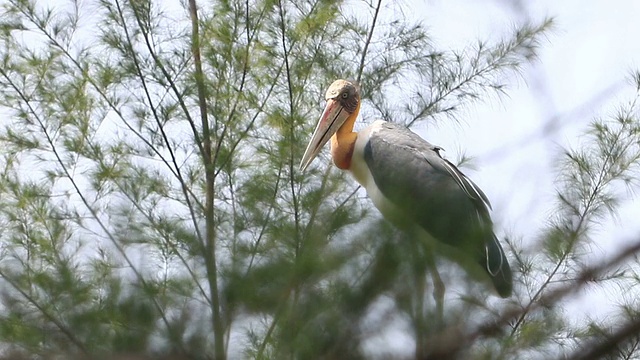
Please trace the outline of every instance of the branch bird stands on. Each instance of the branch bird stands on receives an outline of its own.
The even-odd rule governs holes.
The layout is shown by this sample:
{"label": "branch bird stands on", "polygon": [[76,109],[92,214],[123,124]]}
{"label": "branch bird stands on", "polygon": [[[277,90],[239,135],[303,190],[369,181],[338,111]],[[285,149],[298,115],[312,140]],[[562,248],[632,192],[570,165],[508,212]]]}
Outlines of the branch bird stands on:
{"label": "branch bird stands on", "polygon": [[301,161],[300,169],[305,170],[327,142],[331,139],[331,155],[336,166],[351,173],[364,188],[375,205],[386,218],[398,227],[436,251],[457,262],[475,279],[490,284],[502,298],[510,297],[512,291],[512,273],[504,252],[493,231],[493,227],[489,212],[491,205],[482,190],[477,186],[454,165],[439,154],[440,148],[429,143],[405,127],[379,120],[359,132],[352,131],[360,108],[361,101],[358,87],[347,80],[336,80],[328,89],[325,96],[327,103]]}

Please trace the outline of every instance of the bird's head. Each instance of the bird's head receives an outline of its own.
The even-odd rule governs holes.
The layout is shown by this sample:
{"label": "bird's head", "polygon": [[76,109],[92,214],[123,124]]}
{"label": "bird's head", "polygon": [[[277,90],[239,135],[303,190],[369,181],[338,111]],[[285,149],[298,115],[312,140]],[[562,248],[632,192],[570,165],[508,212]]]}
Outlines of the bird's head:
{"label": "bird's head", "polygon": [[349,81],[340,79],[332,83],[326,92],[325,97],[327,104],[319,120],[315,130],[303,156],[300,166],[301,170],[305,170],[308,166],[319,153],[322,148],[328,141],[348,120],[352,125],[357,117],[360,105],[360,95],[358,87],[353,83]]}

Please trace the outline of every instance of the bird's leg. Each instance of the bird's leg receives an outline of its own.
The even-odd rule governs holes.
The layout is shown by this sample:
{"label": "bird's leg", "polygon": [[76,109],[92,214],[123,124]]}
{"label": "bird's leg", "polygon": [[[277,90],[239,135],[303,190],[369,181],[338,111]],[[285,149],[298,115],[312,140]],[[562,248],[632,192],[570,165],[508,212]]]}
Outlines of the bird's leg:
{"label": "bird's leg", "polygon": [[440,276],[435,263],[435,260],[432,255],[431,258],[428,262],[433,284],[433,296],[435,301],[436,307],[436,329],[440,330],[444,324],[444,311],[443,307],[444,303],[445,286]]}
{"label": "bird's leg", "polygon": [[415,359],[425,359],[428,355],[428,346],[429,334],[432,330],[431,323],[428,319],[429,317],[425,307],[425,302],[427,282],[427,273],[430,269],[428,264],[431,260],[429,255],[425,254],[425,249],[415,242],[410,242],[411,246],[409,256],[411,263],[411,273],[413,282],[414,290],[411,297],[412,317],[415,334],[416,345],[415,352]]}
{"label": "bird's leg", "polygon": [[415,359],[423,359],[427,357],[428,352],[428,348],[427,344],[428,340],[428,333],[429,331],[424,310],[425,304],[425,292],[426,272],[423,272],[421,277],[418,273],[415,278],[416,284],[416,291],[414,299],[415,302],[414,307],[414,316],[416,336],[416,344]]}
{"label": "bird's leg", "polygon": [[[444,327],[444,313],[443,308],[445,288],[444,284],[437,270],[435,259],[432,249],[429,249],[421,256],[419,270],[415,272],[416,280],[416,295],[417,299],[416,306],[416,318],[418,321],[416,329],[422,331],[416,331],[416,359],[421,359],[432,358],[430,354],[438,345],[438,342],[441,337],[441,332]],[[430,326],[425,323],[425,303],[427,271],[431,274],[433,285],[433,295],[436,305],[434,320],[430,322]]]}

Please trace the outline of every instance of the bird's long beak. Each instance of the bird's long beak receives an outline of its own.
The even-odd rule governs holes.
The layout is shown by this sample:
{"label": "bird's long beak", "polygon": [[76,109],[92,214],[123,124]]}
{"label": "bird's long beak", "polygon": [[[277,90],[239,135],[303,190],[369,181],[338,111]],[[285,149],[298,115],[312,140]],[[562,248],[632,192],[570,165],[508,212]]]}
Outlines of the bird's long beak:
{"label": "bird's long beak", "polygon": [[300,165],[300,168],[303,172],[318,154],[322,148],[344,123],[350,114],[342,106],[339,101],[333,99],[329,99],[310,141],[302,158]]}

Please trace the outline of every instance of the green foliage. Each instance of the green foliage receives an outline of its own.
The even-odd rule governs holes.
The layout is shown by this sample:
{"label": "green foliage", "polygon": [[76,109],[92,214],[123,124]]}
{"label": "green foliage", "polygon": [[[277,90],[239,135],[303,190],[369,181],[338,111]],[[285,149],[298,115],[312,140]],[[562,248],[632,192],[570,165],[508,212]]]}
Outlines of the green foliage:
{"label": "green foliage", "polygon": [[[602,285],[623,281],[628,277],[625,273],[634,271],[626,265],[607,267],[591,276],[585,265],[585,258],[592,241],[592,235],[604,217],[614,215],[619,206],[637,183],[637,175],[640,168],[640,121],[637,104],[639,92],[634,100],[609,119],[593,121],[576,148],[566,150],[558,162],[557,197],[557,209],[542,237],[542,251],[535,255],[525,255],[516,259],[523,272],[524,285],[527,292],[525,310],[517,316],[510,334],[521,341],[538,340],[524,347],[515,342],[513,347],[519,351],[546,348],[559,343],[562,349],[571,350],[576,343],[586,349],[589,342],[596,334],[592,330],[603,326],[596,322],[590,322],[588,331],[569,331],[567,326],[548,326],[534,327],[536,336],[531,335],[532,324],[554,321],[564,321],[565,316],[554,306],[545,302],[548,295],[555,303],[554,292],[560,285],[567,289],[584,287],[586,283]],[[634,255],[634,251],[623,251],[620,256],[624,258]],[[537,310],[532,309],[537,302],[543,302],[543,306]],[[637,357],[634,350],[628,353],[625,358]],[[600,332],[600,336],[606,337],[606,332]],[[629,286],[638,284],[633,280]],[[627,314],[624,318],[634,319]],[[590,276],[584,277],[585,272]]]}
{"label": "green foliage", "polygon": [[[377,10],[365,2],[352,3],[322,0],[197,2],[132,1],[46,2],[28,0],[7,0],[0,3],[0,111],[3,115],[0,133],[2,174],[0,178],[0,352],[12,358],[97,357],[133,353],[201,359],[247,356],[257,358],[368,358],[377,352],[367,341],[382,336],[395,320],[418,342],[435,339],[441,329],[433,321],[424,251],[379,219],[354,183],[328,165],[313,166],[303,175],[297,165],[318,114],[326,86],[337,78],[361,78],[364,117],[380,117],[409,125],[455,115],[467,104],[505,91],[506,77],[534,58],[541,38],[553,25],[550,20],[518,27],[509,37],[495,43],[480,41],[459,52],[436,50],[424,26],[398,18],[374,19]],[[569,281],[580,262],[578,249],[588,243],[590,226],[619,205],[620,197],[610,185],[619,182],[636,185],[638,114],[634,104],[613,121],[593,123],[587,146],[566,153],[559,171],[557,215],[544,238],[544,262],[533,261],[527,252],[514,246],[513,252],[524,278],[519,299],[541,300],[552,281]],[[497,356],[510,357],[549,349],[549,342],[566,326],[551,305],[544,311],[520,301],[521,317],[511,324],[501,323],[491,337],[478,340],[464,354],[468,357]],[[487,301],[485,292],[469,291],[473,296],[447,304],[444,325],[474,325],[498,317],[503,309]]]}

